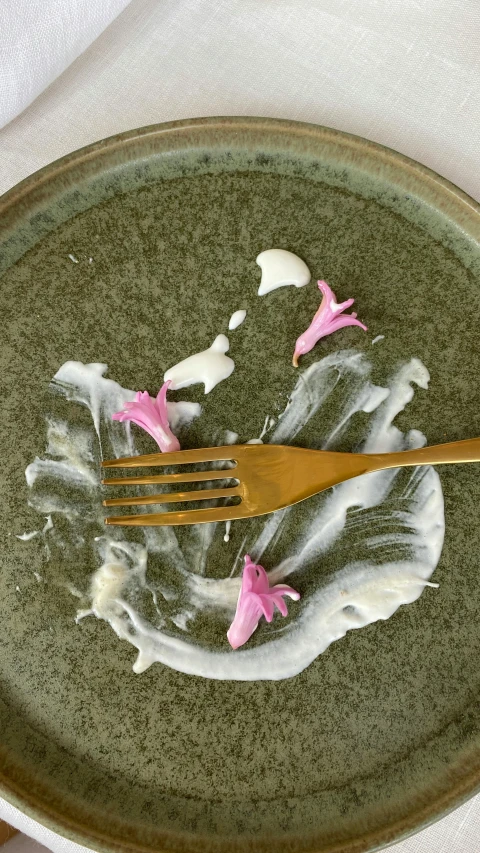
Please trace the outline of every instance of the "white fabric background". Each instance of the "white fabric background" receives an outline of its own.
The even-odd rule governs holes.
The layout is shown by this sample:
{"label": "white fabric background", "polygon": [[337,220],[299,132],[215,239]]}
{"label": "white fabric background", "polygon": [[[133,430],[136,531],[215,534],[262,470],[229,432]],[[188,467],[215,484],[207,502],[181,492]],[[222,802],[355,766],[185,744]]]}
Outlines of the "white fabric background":
{"label": "white fabric background", "polygon": [[[0,193],[62,154],[116,132],[151,123],[204,115],[251,115],[284,117],[330,125],[384,143],[430,166],[478,199],[480,195],[480,172],[478,165],[480,102],[480,5],[477,0],[295,0],[130,0],[63,0],[0,0],[0,124],[32,100],[75,56],[79,57],[30,106],[0,131]],[[480,849],[480,800],[478,796],[434,826],[390,849],[392,853],[477,853]],[[0,800],[0,816],[57,853],[79,853],[82,849],[48,831]],[[20,838],[10,842],[12,853],[27,853],[28,840]],[[14,4],[17,23],[7,26]]]}
{"label": "white fabric background", "polygon": [[0,127],[15,117],[26,107],[82,53],[126,6],[130,0],[103,0],[96,2],[89,0],[22,0],[3,0],[0,4]]}

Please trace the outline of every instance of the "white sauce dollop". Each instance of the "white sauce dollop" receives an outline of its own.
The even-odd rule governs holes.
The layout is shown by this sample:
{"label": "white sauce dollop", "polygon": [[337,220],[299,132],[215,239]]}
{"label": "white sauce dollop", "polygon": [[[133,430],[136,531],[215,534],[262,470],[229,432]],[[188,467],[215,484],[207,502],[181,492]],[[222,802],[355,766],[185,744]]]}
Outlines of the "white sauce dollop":
{"label": "white sauce dollop", "polygon": [[246,310],[241,309],[233,313],[229,321],[228,329],[231,331],[239,327],[244,321],[246,317]]}
{"label": "white sauce dollop", "polygon": [[298,288],[306,285],[310,282],[311,274],[305,262],[293,253],[282,249],[271,249],[260,253],[256,259],[257,264],[261,267],[262,275],[258,295],[264,295],[280,287],[292,285]]}
{"label": "white sauce dollop", "polygon": [[164,382],[171,381],[171,390],[178,390],[196,384],[204,383],[205,394],[209,393],[217,384],[230,376],[235,366],[234,361],[226,355],[229,349],[229,339],[223,334],[218,335],[210,348],[189,357],[167,370],[164,375]]}

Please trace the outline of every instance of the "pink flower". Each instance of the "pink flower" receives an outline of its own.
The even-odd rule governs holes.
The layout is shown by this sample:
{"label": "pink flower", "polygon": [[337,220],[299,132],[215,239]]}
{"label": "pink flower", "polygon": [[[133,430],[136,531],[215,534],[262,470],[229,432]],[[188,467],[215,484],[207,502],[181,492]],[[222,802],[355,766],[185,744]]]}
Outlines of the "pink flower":
{"label": "pink flower", "polygon": [[273,617],[275,605],[284,617],[288,614],[287,606],[283,599],[285,595],[295,600],[300,599],[300,594],[289,586],[280,584],[270,588],[267,573],[263,567],[252,562],[250,556],[246,555],[241,587],[234,619],[227,633],[228,640],[233,649],[237,648],[247,642],[255,630],[262,615],[266,618],[267,622],[271,622]]}
{"label": "pink flower", "polygon": [[176,451],[180,449],[179,441],[170,429],[167,410],[166,395],[170,382],[165,382],[154,401],[146,391],[136,393],[135,401],[125,403],[123,410],[112,415],[112,419],[122,422],[130,421],[136,424],[149,433],[155,439],[162,452]]}
{"label": "pink flower", "polygon": [[293,357],[293,366],[298,367],[298,358],[312,350],[319,339],[333,333],[343,327],[356,325],[366,331],[367,327],[358,320],[356,313],[341,316],[344,311],[354,303],[354,298],[339,304],[336,301],[336,296],[325,281],[318,281],[318,286],[323,295],[322,301],[309,327],[297,340]]}

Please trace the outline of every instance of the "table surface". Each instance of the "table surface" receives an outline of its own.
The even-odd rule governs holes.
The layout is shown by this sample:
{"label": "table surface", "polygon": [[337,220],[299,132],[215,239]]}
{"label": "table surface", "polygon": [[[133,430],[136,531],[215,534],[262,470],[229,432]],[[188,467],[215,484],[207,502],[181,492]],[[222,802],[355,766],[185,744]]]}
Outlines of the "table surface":
{"label": "table surface", "polygon": [[[84,0],[51,0],[27,6],[56,24],[38,29],[28,57],[28,38],[21,51],[3,50],[9,12],[24,21],[17,9],[28,0],[5,0],[0,11],[0,88],[12,85],[12,61],[22,65],[31,60],[35,79],[42,79],[38,67],[62,31],[65,62],[82,52],[20,115],[0,130],[0,194],[42,166],[74,149],[126,129],[181,118],[215,115],[250,115],[280,117],[322,124],[355,133],[394,148],[439,172],[475,198],[480,198],[478,155],[480,107],[480,65],[478,58],[480,7],[477,0],[409,0],[395,4],[387,0],[190,0],[105,0],[106,14],[91,28],[93,43],[85,49],[87,37],[74,29],[82,26]],[[388,853],[478,853],[480,833],[480,795],[429,828],[390,848]],[[55,852],[76,853],[84,849],[45,829],[0,799],[0,817]],[[31,853],[40,849],[26,837],[18,836],[8,843],[12,852]]]}

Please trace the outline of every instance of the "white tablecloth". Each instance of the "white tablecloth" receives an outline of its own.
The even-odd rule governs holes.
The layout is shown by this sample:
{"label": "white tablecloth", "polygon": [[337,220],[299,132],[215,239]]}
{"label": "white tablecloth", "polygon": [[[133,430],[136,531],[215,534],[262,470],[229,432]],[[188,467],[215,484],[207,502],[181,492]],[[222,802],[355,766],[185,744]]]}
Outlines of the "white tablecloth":
{"label": "white tablecloth", "polygon": [[[222,0],[130,0],[32,0],[0,0],[0,122],[13,115],[75,57],[79,57],[19,116],[0,130],[0,193],[61,154],[119,131],[151,123],[207,115],[250,115],[283,117],[329,125],[379,141],[430,166],[475,197],[480,198],[480,171],[478,167],[480,112],[480,5],[478,0]],[[477,853],[480,849],[480,801],[477,797],[432,827],[391,848],[391,853]],[[49,832],[0,800],[0,816],[54,851],[77,853],[82,849]],[[25,36],[28,23],[35,26],[34,35]],[[23,26],[11,24],[12,14]],[[15,89],[16,79],[28,81]],[[49,53],[61,51],[56,60]],[[22,839],[9,844],[28,844]]]}

